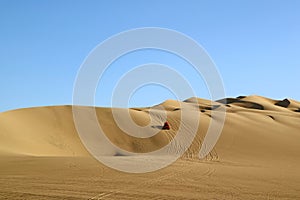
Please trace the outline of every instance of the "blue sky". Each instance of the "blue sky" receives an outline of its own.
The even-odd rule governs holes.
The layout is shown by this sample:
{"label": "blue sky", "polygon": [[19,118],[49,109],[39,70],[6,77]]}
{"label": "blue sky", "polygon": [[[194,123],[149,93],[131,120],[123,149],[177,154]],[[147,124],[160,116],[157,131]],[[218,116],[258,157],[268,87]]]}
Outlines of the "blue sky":
{"label": "blue sky", "polygon": [[[300,68],[300,1],[294,0],[278,1],[280,0],[210,1],[173,1],[113,0],[106,1],[30,0],[23,1],[9,0],[0,0],[0,111],[4,111],[19,108],[36,106],[72,104],[73,85],[80,66],[85,58],[94,47],[109,37],[123,31],[130,29],[144,27],[159,27],[171,29],[181,32],[191,37],[204,47],[215,63],[222,76],[227,96],[256,94],[278,99],[288,97],[300,100],[300,86],[299,82]],[[196,76],[187,64],[179,58],[173,55],[157,51],[142,51],[117,60],[113,65],[110,72],[103,79],[105,87],[100,84],[95,98],[97,106],[110,106],[110,94],[114,86],[114,81],[124,73],[137,65],[150,62],[156,62],[170,65],[189,80],[198,97],[209,98],[209,94],[202,79]],[[169,91],[156,85],[149,85],[136,91],[129,102],[129,106],[143,106],[152,105],[176,96]]]}

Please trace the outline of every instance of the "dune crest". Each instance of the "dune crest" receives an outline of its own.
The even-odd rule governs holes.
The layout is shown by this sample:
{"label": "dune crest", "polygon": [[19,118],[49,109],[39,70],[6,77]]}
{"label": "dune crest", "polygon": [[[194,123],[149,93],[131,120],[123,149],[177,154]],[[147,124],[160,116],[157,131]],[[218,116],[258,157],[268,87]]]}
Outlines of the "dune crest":
{"label": "dune crest", "polygon": [[[283,148],[288,150],[297,149],[297,143],[295,143],[300,137],[298,130],[300,130],[300,103],[294,100],[274,100],[258,96],[242,96],[244,97],[222,99],[215,102],[208,100],[193,97],[182,102],[174,100],[168,100],[156,106],[145,108],[135,108],[129,109],[131,118],[134,123],[141,127],[148,127],[147,131],[142,134],[146,135],[155,130],[157,134],[144,138],[139,138],[129,135],[116,124],[111,108],[96,108],[97,116],[100,124],[110,141],[115,145],[126,151],[136,153],[144,153],[154,151],[159,149],[170,143],[180,126],[181,113],[184,105],[189,105],[184,109],[190,109],[194,112],[199,112],[199,116],[200,122],[197,134],[192,144],[184,156],[192,158],[197,157],[207,130],[211,120],[216,120],[211,115],[211,111],[218,112],[218,108],[225,107],[227,112],[225,125],[220,139],[210,156],[220,159],[230,159],[234,156],[238,156],[243,153],[244,156],[258,156],[258,152],[264,152],[260,155],[272,155],[276,153],[278,157],[285,157],[286,153],[284,151],[278,150]],[[71,106],[55,106],[51,107],[41,107],[17,110],[5,112],[0,114],[0,154],[13,154],[43,156],[88,156],[89,154],[81,142],[74,125]],[[169,130],[162,130],[162,127],[165,122],[158,112],[163,108],[167,118],[166,119],[172,128]],[[128,109],[120,109],[116,111],[121,117]],[[151,122],[150,112],[156,116],[156,120]],[[113,151],[110,156],[123,154],[118,151]],[[233,139],[239,141],[235,145],[229,146]],[[299,153],[292,151],[294,155]],[[231,148],[232,152],[227,153]],[[190,131],[187,127],[186,132]]]}
{"label": "dune crest", "polygon": [[[0,113],[0,199],[121,199],[249,199],[299,199],[300,159],[300,102],[291,99],[275,100],[253,95],[223,99],[216,102],[194,97],[184,101],[168,100],[152,107],[138,108],[95,108],[96,113],[92,107],[74,107],[87,111],[81,122],[88,127],[86,140],[96,147],[100,156],[109,162],[116,163],[123,167],[127,162],[132,164],[128,172],[144,171],[148,167],[155,167],[170,159],[175,162],[165,168],[158,167],[157,171],[135,175],[119,172],[94,159],[83,144],[75,127],[72,106],[63,106],[41,107],[22,109]],[[226,108],[226,117],[224,126],[220,137],[213,149],[202,160],[198,157],[210,124],[220,125],[222,121],[218,114]],[[175,139],[180,128],[184,133],[181,139],[186,139],[192,132],[192,123],[195,119],[199,119],[199,125],[191,144],[186,150],[183,146],[184,142]],[[106,136],[114,146],[107,146],[101,137],[95,140],[89,135],[95,127],[93,117],[96,114],[96,120],[104,131]],[[167,145],[173,147],[153,157],[140,155],[162,149]],[[185,150],[180,159],[171,157]],[[169,129],[162,129],[167,120]],[[182,115],[184,111],[186,121],[182,122]],[[136,165],[142,160],[142,165]],[[118,125],[115,119],[120,120]]]}

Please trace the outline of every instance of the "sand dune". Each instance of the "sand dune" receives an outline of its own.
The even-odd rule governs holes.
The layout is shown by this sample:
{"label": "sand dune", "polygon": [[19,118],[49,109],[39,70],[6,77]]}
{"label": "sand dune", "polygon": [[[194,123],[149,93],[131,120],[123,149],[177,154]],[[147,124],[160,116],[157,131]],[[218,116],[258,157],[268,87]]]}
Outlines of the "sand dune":
{"label": "sand dune", "polygon": [[[190,121],[194,120],[195,116],[199,119],[199,127],[192,143],[182,157],[171,166],[157,172],[131,176],[108,168],[94,160],[83,144],[75,128],[71,106],[64,106],[42,107],[22,109],[0,113],[0,187],[0,199],[10,198],[23,199],[52,199],[71,198],[86,199],[90,198],[99,199],[207,199],[215,198],[220,199],[295,199],[300,198],[300,174],[298,169],[300,165],[300,102],[291,99],[275,100],[259,96],[239,96],[241,97],[223,99],[215,102],[198,98],[191,98],[181,102],[173,100],[168,100],[154,107],[124,109],[96,108],[96,113],[100,125],[108,138],[117,148],[106,150],[105,143],[98,153],[117,159],[132,159],[136,153],[144,153],[158,151],[170,143],[170,148],[162,151],[161,156],[172,155],[185,150],[179,140],[174,142],[177,132],[180,128],[189,135],[191,127]],[[221,112],[222,108],[226,110],[226,118],[223,131],[214,149],[203,159],[199,159],[198,155],[208,128],[211,122],[222,123],[217,115],[211,114]],[[170,123],[171,130],[161,130],[166,119]],[[93,123],[92,114],[85,116],[85,124]],[[68,185],[48,186],[63,179]],[[182,124],[182,112],[191,113]],[[128,110],[132,121],[139,126],[135,128],[128,120]],[[127,134],[126,130],[132,133],[136,133],[140,138]],[[113,117],[119,118],[122,124],[117,124]],[[91,110],[91,107],[77,107],[81,109]],[[90,141],[101,145],[102,141]],[[59,192],[59,187],[66,189]],[[83,185],[77,182],[83,180]],[[37,188],[42,184],[42,190]],[[144,192],[143,187],[149,189]]]}

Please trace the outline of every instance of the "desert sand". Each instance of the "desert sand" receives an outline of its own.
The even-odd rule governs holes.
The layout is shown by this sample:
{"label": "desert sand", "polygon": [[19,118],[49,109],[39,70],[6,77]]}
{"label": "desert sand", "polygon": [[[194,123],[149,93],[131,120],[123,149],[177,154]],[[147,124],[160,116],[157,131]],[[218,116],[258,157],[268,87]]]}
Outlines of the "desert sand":
{"label": "desert sand", "polygon": [[[72,106],[58,106],[27,108],[0,113],[0,199],[178,199],[300,199],[300,102],[291,99],[275,100],[255,95],[223,99],[215,102],[198,98],[191,98],[181,102],[173,100],[168,100],[159,105],[143,108],[129,108],[132,121],[140,126],[146,126],[152,123],[150,127],[159,132],[151,137],[143,138],[137,138],[127,134],[119,128],[114,120],[111,108],[96,108],[96,113],[101,126],[109,140],[124,151],[116,149],[103,149],[103,155],[110,159],[129,160],[134,161],[136,153],[145,153],[159,150],[169,143],[175,137],[181,122],[181,112],[186,111],[195,114],[199,117],[199,127],[193,142],[184,154],[175,162],[169,166],[154,172],[135,174],[122,172],[112,169],[97,161],[84,146],[74,124]],[[226,109],[225,123],[220,137],[212,151],[205,158],[200,159],[198,155],[209,125],[213,122],[220,123],[220,119],[211,113]],[[159,107],[165,108],[171,130],[160,130],[165,120],[161,117]],[[113,110],[122,118],[129,109],[117,108]],[[177,152],[167,151],[160,157],[169,156]],[[151,129],[147,130],[140,135],[146,136],[151,133]],[[189,132],[188,121],[183,130]],[[89,123],[89,117],[85,117],[86,123]],[[80,107],[80,109],[91,109],[88,107]],[[151,112],[155,118],[151,121]],[[126,117],[122,121],[126,124]],[[129,131],[133,127],[128,126]]]}

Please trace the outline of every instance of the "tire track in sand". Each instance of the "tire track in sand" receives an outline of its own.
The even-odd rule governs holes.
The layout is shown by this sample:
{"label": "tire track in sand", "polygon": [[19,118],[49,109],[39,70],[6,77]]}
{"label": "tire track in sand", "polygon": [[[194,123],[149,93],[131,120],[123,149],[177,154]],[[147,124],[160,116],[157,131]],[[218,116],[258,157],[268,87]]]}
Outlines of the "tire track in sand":
{"label": "tire track in sand", "polygon": [[[178,179],[178,178],[182,181],[183,181],[185,176],[183,176],[184,174],[189,173],[194,170],[196,169],[194,168],[192,168],[188,170],[185,169],[186,163],[182,163],[177,167],[181,170],[176,170],[175,172],[171,172],[162,176],[160,176],[157,178],[152,178],[151,180],[142,182],[137,186],[130,186],[126,188],[117,190],[113,190],[108,192],[102,192],[99,194],[88,199],[89,200],[102,200],[113,196],[114,195],[122,193],[125,193],[131,190],[133,190],[142,187],[148,187],[157,184],[161,183],[161,182],[170,178],[174,178],[174,177]],[[209,166],[207,166],[207,168],[205,172],[200,176],[202,178],[207,177],[211,177],[216,171],[216,169]],[[157,200],[164,199],[164,197],[156,196],[152,197],[155,198]]]}

